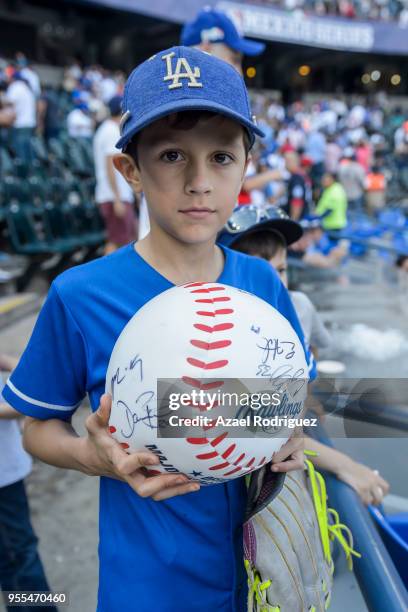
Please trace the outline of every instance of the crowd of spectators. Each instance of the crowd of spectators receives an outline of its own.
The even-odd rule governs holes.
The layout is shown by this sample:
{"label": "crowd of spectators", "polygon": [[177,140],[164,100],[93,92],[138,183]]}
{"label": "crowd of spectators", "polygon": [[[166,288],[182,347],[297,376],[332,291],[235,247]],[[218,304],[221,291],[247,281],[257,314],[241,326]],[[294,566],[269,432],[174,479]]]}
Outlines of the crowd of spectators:
{"label": "crowd of spectators", "polygon": [[[262,3],[271,7],[286,10],[292,12],[296,11],[301,13],[320,16],[337,16],[350,19],[369,20],[376,20],[390,22],[397,22],[404,27],[408,25],[408,4],[407,0],[261,0]],[[255,3],[259,4],[259,0],[254,0]]]}
{"label": "crowd of spectators", "polygon": [[[327,97],[313,103],[300,99],[288,105],[283,104],[278,94],[252,92],[252,101],[257,120],[266,135],[252,152],[252,158],[239,200],[240,205],[253,204],[257,206],[275,205],[283,208],[292,218],[301,222],[306,229],[302,244],[294,246],[293,253],[295,257],[301,256],[321,267],[337,265],[345,255],[344,246],[336,241],[328,242],[323,232],[338,232],[345,228],[348,216],[361,213],[376,215],[392,197],[402,197],[408,185],[408,117],[398,108],[392,107],[384,93],[369,100],[353,99],[339,96]],[[107,149],[110,156],[114,153],[114,133],[118,132],[119,117],[112,117],[112,99],[118,107],[126,76],[121,72],[111,72],[99,66],[82,67],[75,61],[66,68],[59,89],[41,86],[37,73],[22,54],[18,53],[13,63],[3,63],[1,74],[0,123],[2,127],[1,144],[26,164],[33,158],[32,141],[34,135],[46,144],[65,138],[72,142],[87,143],[92,155],[92,143],[99,143],[102,125],[112,135]],[[113,185],[113,193],[119,194],[114,175],[104,177],[105,184]],[[119,197],[114,197],[116,209],[120,209]],[[402,175],[407,184],[397,184]],[[105,167],[103,162],[95,174]],[[97,203],[102,204],[100,197],[96,197]]]}

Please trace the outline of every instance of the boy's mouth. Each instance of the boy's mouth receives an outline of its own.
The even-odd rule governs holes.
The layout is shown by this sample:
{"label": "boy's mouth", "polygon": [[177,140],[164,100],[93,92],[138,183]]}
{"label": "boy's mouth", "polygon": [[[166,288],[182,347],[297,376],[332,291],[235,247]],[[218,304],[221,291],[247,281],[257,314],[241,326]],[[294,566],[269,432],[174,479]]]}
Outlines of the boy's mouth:
{"label": "boy's mouth", "polygon": [[191,218],[196,219],[204,219],[214,213],[215,211],[209,208],[196,207],[192,207],[187,209],[181,210],[178,211]]}

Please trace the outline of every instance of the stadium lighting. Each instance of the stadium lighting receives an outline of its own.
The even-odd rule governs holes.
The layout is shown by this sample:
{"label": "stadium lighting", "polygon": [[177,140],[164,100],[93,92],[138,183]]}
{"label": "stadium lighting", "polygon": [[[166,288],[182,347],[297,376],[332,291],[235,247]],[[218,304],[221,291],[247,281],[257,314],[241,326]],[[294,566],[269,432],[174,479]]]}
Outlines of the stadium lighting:
{"label": "stadium lighting", "polygon": [[311,71],[311,70],[310,66],[306,65],[303,65],[298,68],[298,72],[300,76],[305,77],[309,75]]}
{"label": "stadium lighting", "polygon": [[381,76],[381,72],[379,70],[375,70],[371,72],[371,78],[373,81],[377,81],[379,80]]}
{"label": "stadium lighting", "polygon": [[369,84],[369,83],[371,79],[370,75],[368,73],[364,73],[361,78],[362,83],[366,85]]}
{"label": "stadium lighting", "polygon": [[256,75],[256,68],[252,66],[251,66],[247,68],[246,73],[247,77],[250,78],[254,78]]}
{"label": "stadium lighting", "polygon": [[391,77],[391,84],[394,86],[398,86],[401,82],[401,76],[398,74],[393,74]]}

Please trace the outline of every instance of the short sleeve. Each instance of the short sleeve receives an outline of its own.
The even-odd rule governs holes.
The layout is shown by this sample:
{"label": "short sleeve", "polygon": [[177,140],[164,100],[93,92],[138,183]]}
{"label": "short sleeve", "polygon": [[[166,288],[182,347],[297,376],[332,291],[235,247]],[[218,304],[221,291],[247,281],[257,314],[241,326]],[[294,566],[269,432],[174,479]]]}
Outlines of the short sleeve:
{"label": "short sleeve", "polygon": [[40,312],[31,337],[17,367],[13,372],[3,390],[4,399],[13,407],[24,414],[39,419],[57,418],[63,420],[69,420],[86,394],[87,365],[85,340],[79,328],[67,307],[62,300],[56,287],[52,285],[45,303]]}
{"label": "short sleeve", "polygon": [[110,126],[109,124],[109,129],[106,129],[104,133],[103,147],[103,152],[105,156],[112,156],[118,154],[118,149],[116,148],[116,144],[120,137],[120,132],[112,121]]}
{"label": "short sleeve", "polygon": [[305,342],[303,331],[288,292],[282,283],[278,297],[278,309],[286,318],[292,326],[302,343],[304,350],[309,372],[309,378],[311,382],[316,378],[317,374],[316,363],[310,349]]}

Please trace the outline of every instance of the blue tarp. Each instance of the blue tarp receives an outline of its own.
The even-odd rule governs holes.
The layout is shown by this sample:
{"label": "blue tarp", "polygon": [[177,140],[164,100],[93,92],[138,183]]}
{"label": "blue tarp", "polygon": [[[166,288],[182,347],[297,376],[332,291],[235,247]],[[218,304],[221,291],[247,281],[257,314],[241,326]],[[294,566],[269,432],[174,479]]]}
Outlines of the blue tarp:
{"label": "blue tarp", "polygon": [[293,13],[247,3],[215,0],[83,0],[84,2],[108,6],[113,8],[135,12],[177,23],[184,23],[192,19],[200,9],[207,5],[217,6],[229,14],[234,20],[239,28],[246,36],[261,39],[330,49],[360,52],[408,55],[408,28],[401,27],[396,23],[389,23],[377,21],[366,22],[335,17],[318,17],[306,15],[298,12]]}

